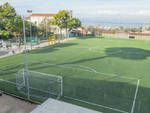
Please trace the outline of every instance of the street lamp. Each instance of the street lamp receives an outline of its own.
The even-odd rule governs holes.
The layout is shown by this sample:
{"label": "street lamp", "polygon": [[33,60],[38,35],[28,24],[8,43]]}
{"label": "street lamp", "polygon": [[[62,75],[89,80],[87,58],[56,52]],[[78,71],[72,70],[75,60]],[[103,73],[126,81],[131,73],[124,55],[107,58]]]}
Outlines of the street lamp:
{"label": "street lamp", "polygon": [[[31,16],[30,18],[30,41],[31,51],[32,49],[32,27]],[[27,10],[27,13],[31,13],[32,15],[32,10]]]}

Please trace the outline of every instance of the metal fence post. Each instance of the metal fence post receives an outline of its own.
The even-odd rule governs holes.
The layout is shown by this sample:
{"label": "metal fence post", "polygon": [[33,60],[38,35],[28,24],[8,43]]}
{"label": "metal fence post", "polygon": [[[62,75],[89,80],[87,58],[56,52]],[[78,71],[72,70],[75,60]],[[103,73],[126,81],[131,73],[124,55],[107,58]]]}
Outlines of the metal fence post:
{"label": "metal fence post", "polygon": [[139,100],[138,105],[138,113],[140,113],[141,107],[141,100]]}
{"label": "metal fence post", "polygon": [[27,89],[27,98],[30,99],[30,93],[29,88],[29,84],[28,71],[28,65],[27,58],[26,45],[26,38],[25,31],[25,27],[24,16],[23,19],[23,26],[24,40],[24,46],[25,60],[25,67],[26,67],[25,71],[26,83],[27,87],[26,85]]}
{"label": "metal fence post", "polygon": [[61,79],[61,96],[63,96],[63,76]]}

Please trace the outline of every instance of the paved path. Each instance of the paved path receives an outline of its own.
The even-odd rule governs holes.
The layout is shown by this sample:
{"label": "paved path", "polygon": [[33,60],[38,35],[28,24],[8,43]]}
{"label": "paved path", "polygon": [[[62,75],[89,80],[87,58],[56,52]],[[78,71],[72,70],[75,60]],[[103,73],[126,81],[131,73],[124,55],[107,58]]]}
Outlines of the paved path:
{"label": "paved path", "polygon": [[3,56],[8,54],[8,52],[6,51],[0,51],[0,56]]}
{"label": "paved path", "polygon": [[[0,51],[0,58],[3,58],[9,56],[14,55],[14,52],[13,54],[11,49],[10,51]],[[41,47],[49,46],[49,45],[48,41],[44,41],[46,42],[41,42],[41,43],[33,46],[32,50],[34,50],[38,48],[43,48]],[[16,55],[17,54],[22,53],[24,50],[24,46],[22,46],[19,48],[14,49]],[[74,40],[77,38],[69,38],[67,39],[61,40],[60,43],[65,42],[69,40]],[[27,45],[26,49],[27,47],[27,50],[30,50],[30,45]],[[59,43],[58,39],[56,42],[57,43]]]}
{"label": "paved path", "polygon": [[4,95],[0,96],[0,113],[29,113],[34,109],[36,108],[36,105],[29,103],[13,97],[3,94]]}

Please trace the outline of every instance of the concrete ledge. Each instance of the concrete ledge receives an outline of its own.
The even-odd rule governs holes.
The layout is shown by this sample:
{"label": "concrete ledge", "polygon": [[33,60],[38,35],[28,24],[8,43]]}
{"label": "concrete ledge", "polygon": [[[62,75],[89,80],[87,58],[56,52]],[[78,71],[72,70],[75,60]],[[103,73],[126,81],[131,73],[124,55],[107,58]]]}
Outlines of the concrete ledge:
{"label": "concrete ledge", "polygon": [[100,113],[100,112],[92,110],[85,108],[75,105],[60,101],[52,99],[48,99],[48,100],[41,105],[40,105],[35,109],[31,112],[29,113]]}
{"label": "concrete ledge", "polygon": [[0,96],[4,95],[3,94],[2,90],[1,92],[0,90]]}

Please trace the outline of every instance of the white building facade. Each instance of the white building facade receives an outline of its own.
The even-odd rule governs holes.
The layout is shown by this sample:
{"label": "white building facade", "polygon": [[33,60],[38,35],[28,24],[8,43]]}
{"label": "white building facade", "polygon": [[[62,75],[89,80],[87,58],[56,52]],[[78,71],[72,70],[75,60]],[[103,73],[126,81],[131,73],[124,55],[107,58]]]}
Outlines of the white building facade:
{"label": "white building facade", "polygon": [[58,26],[54,26],[49,24],[49,21],[53,19],[53,17],[57,14],[42,14],[36,13],[38,14],[32,14],[30,17],[26,18],[26,20],[37,26],[41,26],[39,25],[43,22],[45,23],[42,23],[46,25],[44,26],[48,29],[46,30],[51,29],[51,32],[54,32],[56,34],[60,34],[60,30]]}
{"label": "white building facade", "polygon": [[30,18],[31,20],[30,21],[34,24],[38,26],[42,21],[47,20],[52,20],[54,15],[56,14],[32,14]]}
{"label": "white building facade", "polygon": [[[54,32],[56,34],[64,34],[65,35],[66,34],[66,30],[65,29],[61,30],[60,29],[58,26],[51,25],[50,26],[49,21],[53,19],[53,17],[57,14],[43,14],[35,13],[37,14],[32,14],[30,17],[26,18],[26,20],[32,23],[37,26],[40,26],[41,23],[44,22],[45,26],[48,26],[46,27],[51,29],[51,32]],[[72,11],[68,11],[70,17],[72,17]]]}

